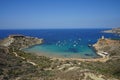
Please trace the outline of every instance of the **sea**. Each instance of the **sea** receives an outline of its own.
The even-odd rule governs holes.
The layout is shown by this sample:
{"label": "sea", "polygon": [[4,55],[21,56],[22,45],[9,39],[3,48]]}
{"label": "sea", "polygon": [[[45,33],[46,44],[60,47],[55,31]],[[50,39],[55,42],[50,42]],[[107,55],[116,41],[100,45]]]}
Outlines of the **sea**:
{"label": "sea", "polygon": [[103,35],[105,38],[120,39],[120,36],[115,34],[109,33],[105,33],[101,32],[108,29],[33,29],[27,30],[29,29],[23,30],[24,29],[19,30],[15,29],[13,30],[0,30],[0,39],[6,38],[7,37],[12,34],[21,34],[26,36],[30,36],[44,39],[44,40],[43,44],[35,45],[25,49],[23,49],[24,51],[34,53],[40,55],[42,55],[50,57],[54,57],[71,58],[96,58],[100,57],[100,56],[96,54],[96,52],[92,46],[94,44],[98,41],[98,39],[102,37]]}

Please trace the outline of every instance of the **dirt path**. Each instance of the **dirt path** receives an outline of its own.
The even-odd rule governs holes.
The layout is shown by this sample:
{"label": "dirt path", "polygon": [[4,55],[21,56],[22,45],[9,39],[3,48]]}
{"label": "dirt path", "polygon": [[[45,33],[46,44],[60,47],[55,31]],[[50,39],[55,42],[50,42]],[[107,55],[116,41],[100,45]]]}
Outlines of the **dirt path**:
{"label": "dirt path", "polygon": [[[15,52],[12,53],[17,57],[22,58],[20,59],[25,59],[25,58],[20,56]],[[27,60],[27,62],[35,66],[37,65],[37,64],[29,60]]]}

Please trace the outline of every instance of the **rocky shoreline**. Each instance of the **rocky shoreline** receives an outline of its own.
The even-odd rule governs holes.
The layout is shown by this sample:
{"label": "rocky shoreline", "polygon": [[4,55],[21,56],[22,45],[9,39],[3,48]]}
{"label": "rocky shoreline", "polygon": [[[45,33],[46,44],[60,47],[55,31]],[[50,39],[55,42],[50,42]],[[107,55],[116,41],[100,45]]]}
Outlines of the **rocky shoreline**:
{"label": "rocky shoreline", "polygon": [[32,37],[22,35],[18,34],[14,35],[8,35],[10,36],[0,41],[0,44],[1,46],[10,47],[12,48],[21,50],[22,49],[27,48],[34,45],[41,44],[43,43],[43,39],[40,39]]}
{"label": "rocky shoreline", "polygon": [[[18,35],[8,35],[10,36],[4,39],[0,42],[0,46],[2,46],[10,48],[14,51],[15,50],[22,50],[22,49],[30,47],[34,45],[41,44],[44,42],[43,39],[40,39],[32,37],[22,35],[18,34],[20,35],[16,34]],[[92,58],[88,59],[85,59],[81,58],[77,59],[79,58],[58,58],[52,57],[53,60],[57,59],[65,61],[66,60],[74,60],[84,61],[88,61],[92,62],[90,61],[95,62],[99,61],[102,62],[106,62],[108,59],[108,54],[103,54],[106,53],[101,50],[99,50],[99,46],[102,46],[98,44],[100,43],[100,41],[105,39],[99,39],[97,43],[93,45],[93,47],[96,51],[96,53],[100,56],[102,56],[100,58],[96,58],[90,59]]]}
{"label": "rocky shoreline", "polygon": [[[25,79],[30,80],[92,80],[118,80],[120,79],[115,79],[112,74],[115,73],[119,74],[119,58],[118,57],[119,51],[118,54],[111,55],[111,49],[115,49],[114,48],[110,48],[110,51],[108,50],[110,53],[109,56],[111,57],[108,59],[106,58],[88,59],[65,58],[49,58],[44,56],[40,56],[30,53],[29,54],[21,50],[22,48],[26,48],[37,44],[41,44],[43,43],[43,39],[40,39],[26,36],[20,35],[12,35],[7,38],[3,39],[5,40],[0,41],[0,72],[0,79],[3,80],[27,80]],[[116,44],[116,39],[115,41],[107,39],[103,40],[100,39],[94,46],[96,49],[97,50],[103,50],[105,45],[111,47],[108,42],[110,42],[116,49],[115,45],[119,46],[117,44],[120,43],[118,40]],[[120,50],[119,48],[118,51]],[[113,65],[110,64],[112,63]],[[68,76],[63,76],[66,75]],[[114,66],[115,64],[115,68]],[[112,71],[111,69],[112,67]],[[118,76],[117,78],[119,78]],[[116,58],[113,58],[114,57]]]}
{"label": "rocky shoreline", "polygon": [[[104,62],[108,60],[109,59],[110,51],[111,51],[115,48],[119,48],[120,46],[117,44],[120,44],[120,40],[113,40],[105,38],[104,37],[103,35],[102,38],[99,39],[97,43],[96,43],[92,46],[95,50],[98,55],[102,57],[102,58],[85,59],[79,58],[81,59],[73,58],[65,58],[67,59],[63,58],[57,58],[60,60],[72,60],[87,61],[94,61],[92,62],[97,61],[99,61]],[[32,37],[22,35],[18,34],[20,35],[16,34],[18,35],[8,35],[10,36],[0,41],[0,46],[11,48],[13,51],[16,50],[22,50],[22,49],[30,47],[34,45],[41,44],[44,42],[43,39],[40,39]],[[55,58],[54,58],[52,59],[57,59]]]}
{"label": "rocky shoreline", "polygon": [[104,38],[105,39],[100,38],[102,39],[99,39],[97,43],[92,46],[98,51],[104,51],[109,52],[114,49],[117,48],[119,48],[120,46],[120,40],[116,40]]}

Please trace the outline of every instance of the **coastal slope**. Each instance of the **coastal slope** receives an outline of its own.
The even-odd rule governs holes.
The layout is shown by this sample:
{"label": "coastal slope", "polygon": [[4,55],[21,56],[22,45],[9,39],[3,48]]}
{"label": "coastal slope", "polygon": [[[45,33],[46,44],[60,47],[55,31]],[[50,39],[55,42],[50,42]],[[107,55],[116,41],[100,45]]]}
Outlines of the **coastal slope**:
{"label": "coastal slope", "polygon": [[16,35],[8,35],[10,36],[0,41],[0,44],[1,46],[12,47],[16,49],[28,48],[29,47],[34,45],[41,44],[43,43],[43,39],[40,39],[32,37],[22,35],[18,34],[14,34]]}
{"label": "coastal slope", "polygon": [[[39,56],[31,53],[27,53],[21,50],[23,48],[29,47],[37,44],[41,44],[41,39],[32,38],[32,37],[23,36],[13,35],[15,36],[10,36],[2,41],[0,47],[0,79],[3,80],[118,80],[120,79],[119,74],[120,76],[120,62],[119,58],[115,59],[114,60],[111,54],[112,61],[110,58],[107,62],[93,62],[87,61],[71,60],[64,60],[62,61],[58,59],[53,60],[50,58],[43,56]],[[103,41],[99,43],[105,43],[105,40],[103,40]],[[98,46],[104,46],[104,44],[100,45]],[[97,45],[99,42],[98,40],[98,42]],[[118,55],[117,53],[116,56]],[[7,46],[6,44],[7,42]],[[101,48],[100,50],[102,50]]]}
{"label": "coastal slope", "polygon": [[112,57],[116,57],[117,59],[117,56],[120,60],[120,40],[108,39],[106,38],[102,39],[103,38],[99,39],[97,43],[93,45],[95,49],[99,52],[106,52],[107,54],[102,53],[105,55],[107,55],[111,58]]}

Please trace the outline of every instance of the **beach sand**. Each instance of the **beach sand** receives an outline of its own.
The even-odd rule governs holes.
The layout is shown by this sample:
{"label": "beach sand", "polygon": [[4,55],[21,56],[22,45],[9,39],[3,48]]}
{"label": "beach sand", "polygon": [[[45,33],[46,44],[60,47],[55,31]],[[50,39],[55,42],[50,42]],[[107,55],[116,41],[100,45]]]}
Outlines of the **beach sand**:
{"label": "beach sand", "polygon": [[[52,60],[58,60],[63,61],[70,60],[68,61],[75,60],[85,62],[97,62],[97,61],[101,62],[105,62],[110,59],[108,58],[110,57],[104,57],[102,56],[98,58],[83,58],[79,56],[81,55],[77,56],[79,55],[75,55],[70,57],[65,57],[61,55],[55,54],[57,55],[44,53],[43,52],[39,53],[35,53],[34,51],[34,53],[39,56],[44,56],[48,57]],[[29,52],[32,53],[33,53],[33,52]],[[99,55],[99,54],[98,53],[98,55]]]}

